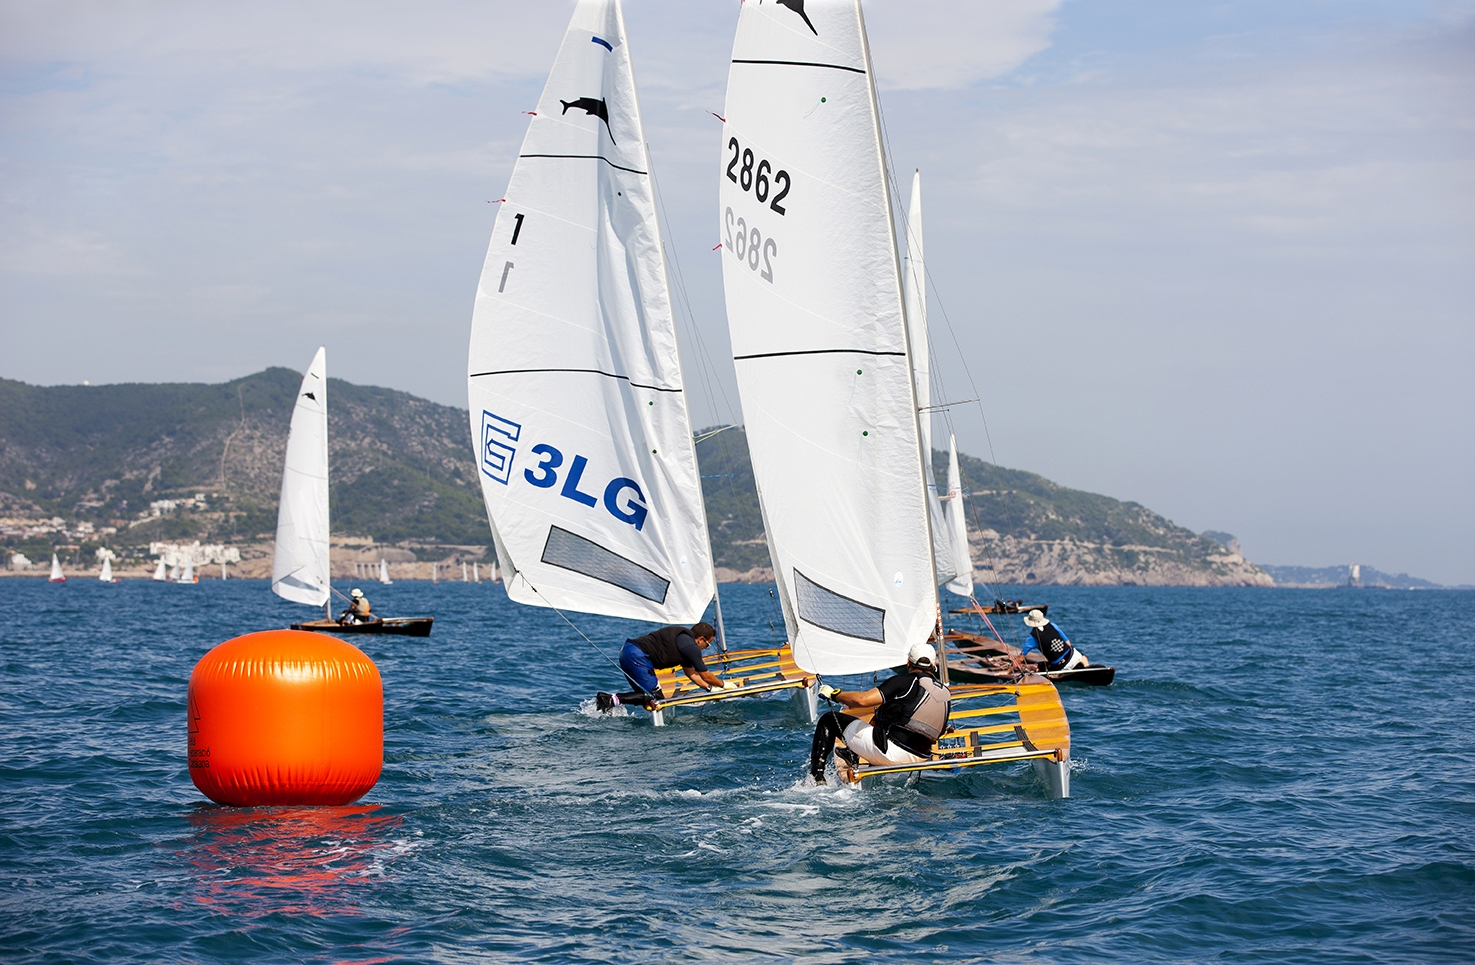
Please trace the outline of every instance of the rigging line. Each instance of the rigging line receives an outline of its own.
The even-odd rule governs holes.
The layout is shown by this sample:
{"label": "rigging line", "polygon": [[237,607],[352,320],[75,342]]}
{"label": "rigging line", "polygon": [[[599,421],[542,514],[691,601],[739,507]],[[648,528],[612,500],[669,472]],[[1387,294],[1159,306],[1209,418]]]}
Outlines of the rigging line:
{"label": "rigging line", "polygon": [[684,390],[680,388],[672,388],[636,383],[628,376],[590,368],[568,368],[548,367],[505,370],[492,370],[470,374],[470,378],[501,375],[547,373],[552,372],[594,374],[629,382],[632,387],[655,391],[679,394]]}
{"label": "rigging line", "polygon": [[730,61],[735,64],[766,65],[801,66],[840,70],[862,74],[866,73],[865,69],[841,65],[818,62],[806,62],[782,60],[758,59],[741,59],[735,58]]}
{"label": "rigging line", "polygon": [[889,356],[906,357],[905,351],[875,350],[852,348],[833,348],[829,349],[799,350],[751,354],[732,357],[734,361],[781,357],[818,355],[825,354],[860,354],[881,357]]}
{"label": "rigging line", "polygon": [[554,612],[603,657],[644,694],[653,699],[659,699],[642,687],[621,668],[618,663],[609,657],[607,653],[577,627],[565,614],[544,597],[538,589],[524,576],[524,583]]}
{"label": "rigging line", "polygon": [[[998,465],[985,412],[982,406],[980,393],[940,294],[937,284],[924,260],[923,271],[926,283],[923,287],[922,295],[925,300],[928,285],[937,299],[937,304],[954,345],[956,355],[963,368],[978,405],[978,410],[989,450],[990,460],[997,471]],[[889,163],[891,156],[888,131],[880,96],[877,91],[876,103],[884,150]],[[899,200],[900,194],[894,173],[894,164],[888,163],[885,168],[887,178],[891,185],[893,196]],[[1006,496],[1001,502],[1007,531],[1013,531],[1012,516],[1008,509],[1008,501]],[[995,567],[996,560],[990,550],[988,560],[995,575],[999,572]],[[977,515],[970,505],[969,512],[976,527]],[[908,219],[903,219],[909,239],[910,225]],[[931,348],[931,328],[929,325],[928,335],[929,349]],[[945,413],[945,418],[951,428],[950,414]],[[932,368],[929,359],[929,376]]]}
{"label": "rigging line", "polygon": [[649,172],[616,164],[600,155],[562,154],[520,154],[518,158],[567,159],[591,159],[600,160],[617,169],[644,176],[648,176]]}

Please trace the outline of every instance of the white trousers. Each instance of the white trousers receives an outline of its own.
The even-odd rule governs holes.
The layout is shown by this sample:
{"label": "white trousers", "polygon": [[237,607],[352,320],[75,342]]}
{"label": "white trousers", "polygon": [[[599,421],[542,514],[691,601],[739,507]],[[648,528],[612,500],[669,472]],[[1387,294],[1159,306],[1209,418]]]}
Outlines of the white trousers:
{"label": "white trousers", "polygon": [[874,744],[872,724],[865,721],[857,721],[847,726],[842,735],[846,747],[870,764],[898,764],[920,762],[927,759],[913,754],[894,742],[888,742],[888,748],[884,753]]}

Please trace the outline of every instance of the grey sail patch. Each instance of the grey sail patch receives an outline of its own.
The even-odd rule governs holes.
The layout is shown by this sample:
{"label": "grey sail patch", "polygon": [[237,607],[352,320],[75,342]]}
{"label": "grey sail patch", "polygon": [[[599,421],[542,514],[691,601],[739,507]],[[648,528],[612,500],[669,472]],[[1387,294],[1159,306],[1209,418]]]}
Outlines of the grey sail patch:
{"label": "grey sail patch", "polygon": [[648,569],[598,544],[554,525],[550,529],[541,558],[544,563],[576,572],[597,580],[619,587],[655,603],[664,603],[671,582]]}
{"label": "grey sail patch", "polygon": [[289,574],[278,579],[276,583],[311,591],[320,591],[321,587],[301,579],[294,574]]}
{"label": "grey sail patch", "polygon": [[809,579],[795,568],[794,579],[799,617],[807,622],[839,634],[884,644],[884,609],[865,604],[834,592]]}

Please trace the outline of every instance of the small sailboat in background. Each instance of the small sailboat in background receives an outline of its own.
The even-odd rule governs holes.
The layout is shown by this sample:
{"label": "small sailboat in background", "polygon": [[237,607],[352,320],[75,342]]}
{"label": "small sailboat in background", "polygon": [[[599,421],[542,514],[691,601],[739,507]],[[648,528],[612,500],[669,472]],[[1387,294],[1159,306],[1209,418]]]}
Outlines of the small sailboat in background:
{"label": "small sailboat in background", "polygon": [[52,556],[51,567],[48,582],[55,583],[67,582],[67,578],[63,572],[57,554],[53,552]]}
{"label": "small sailboat in background", "polygon": [[476,297],[468,359],[471,432],[498,563],[509,599],[526,605],[691,627],[714,601],[720,659],[729,689],[709,691],[657,674],[663,697],[648,704],[659,727],[668,708],[786,689],[805,691],[813,715],[815,682],[779,650],[727,652],[652,180],[621,7],[617,0],[579,0],[528,129],[492,234]]}
{"label": "small sailboat in background", "polygon": [[378,581],[381,585],[393,585],[389,577],[388,569],[386,560],[381,559],[380,563]]}
{"label": "small sailboat in background", "polygon": [[198,582],[197,578],[194,573],[193,558],[187,556],[185,562],[184,570],[179,579],[178,582],[190,584],[194,584]]}
{"label": "small sailboat in background", "polygon": [[[821,675],[869,674],[903,664],[910,645],[927,641],[939,626],[939,585],[954,578],[951,553],[933,531],[944,523],[936,509],[915,364],[924,346],[915,344],[892,209],[891,195],[861,4],[857,1],[812,6],[807,15],[788,4],[746,4],[741,8],[729,75],[719,196],[727,316],[751,454],[784,620],[795,660],[802,669]],[[1033,675],[1017,684],[952,687],[954,725],[982,717],[988,726],[962,727],[938,739],[932,759],[907,765],[836,764],[841,780],[1029,760],[1057,798],[1069,794],[1069,726],[1051,683]]]}
{"label": "small sailboat in background", "polygon": [[167,581],[166,564],[164,559],[160,556],[152,580],[156,582],[163,582]]}
{"label": "small sailboat in background", "polygon": [[468,566],[464,560],[462,563],[462,583],[468,583],[470,582]]}
{"label": "small sailboat in background", "polygon": [[285,459],[270,590],[288,601],[324,608],[325,619],[292,624],[291,629],[345,633],[395,633],[422,636],[429,635],[432,618],[377,618],[367,623],[342,622],[332,619],[329,604],[331,593],[329,545],[329,464],[325,348],[319,348],[306,372],[294,405]]}
{"label": "small sailboat in background", "polygon": [[181,571],[177,561],[171,566],[168,577],[168,581],[173,582],[179,582]]}
{"label": "small sailboat in background", "polygon": [[111,565],[111,558],[104,556],[103,562],[99,578],[99,582],[110,584],[118,582],[113,576]]}
{"label": "small sailboat in background", "polygon": [[220,578],[223,582],[228,579],[227,564],[223,559],[221,563],[221,573]]}
{"label": "small sailboat in background", "polygon": [[479,574],[477,562],[472,562],[472,579],[474,583],[479,584],[482,582]]}

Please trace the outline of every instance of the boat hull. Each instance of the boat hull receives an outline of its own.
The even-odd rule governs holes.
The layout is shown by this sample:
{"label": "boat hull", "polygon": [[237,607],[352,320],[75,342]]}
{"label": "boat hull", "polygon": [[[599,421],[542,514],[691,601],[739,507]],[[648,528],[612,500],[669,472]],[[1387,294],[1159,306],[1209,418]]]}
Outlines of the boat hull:
{"label": "boat hull", "polygon": [[317,632],[326,632],[338,634],[385,634],[429,637],[434,617],[421,618],[386,618],[370,623],[346,624],[331,620],[309,621],[290,625],[290,629]]}

